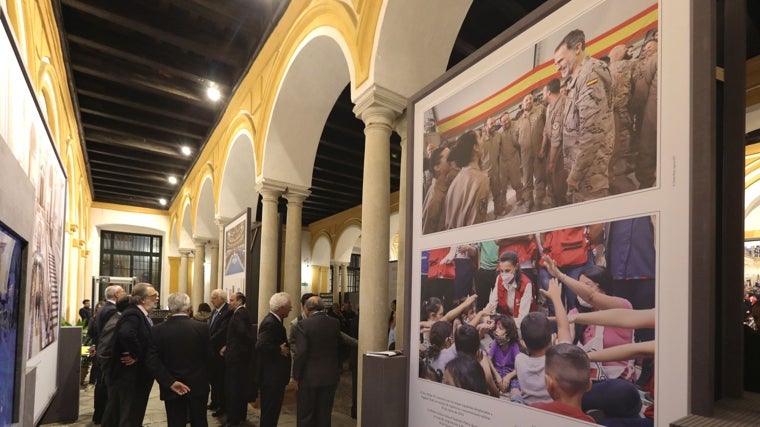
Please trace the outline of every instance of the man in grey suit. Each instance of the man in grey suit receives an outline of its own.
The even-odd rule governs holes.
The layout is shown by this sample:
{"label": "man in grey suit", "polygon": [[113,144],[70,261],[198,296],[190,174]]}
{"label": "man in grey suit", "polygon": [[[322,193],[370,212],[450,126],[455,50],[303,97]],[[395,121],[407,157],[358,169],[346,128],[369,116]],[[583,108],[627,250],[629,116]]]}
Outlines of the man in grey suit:
{"label": "man in grey suit", "polygon": [[298,350],[295,356],[293,368],[293,376],[297,391],[297,418],[299,427],[310,426],[318,427],[330,426],[333,403],[340,373],[340,360],[339,353],[341,342],[341,334],[339,321],[327,315],[321,300],[317,295],[307,300],[305,307],[309,316],[296,326],[296,343]]}

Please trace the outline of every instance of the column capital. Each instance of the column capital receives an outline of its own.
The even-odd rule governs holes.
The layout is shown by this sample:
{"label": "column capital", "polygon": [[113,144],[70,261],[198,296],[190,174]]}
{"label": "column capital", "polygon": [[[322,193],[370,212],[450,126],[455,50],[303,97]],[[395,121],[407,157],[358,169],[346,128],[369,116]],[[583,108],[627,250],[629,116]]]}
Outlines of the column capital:
{"label": "column capital", "polygon": [[218,240],[209,240],[207,243],[208,248],[212,251],[218,249],[219,244]]}
{"label": "column capital", "polygon": [[295,185],[288,185],[285,193],[283,197],[288,200],[289,206],[291,203],[300,205],[311,193],[309,189],[307,188]]}
{"label": "column capital", "polygon": [[257,179],[256,186],[256,191],[260,193],[265,201],[275,200],[281,196],[285,192],[287,188],[287,183],[271,179],[264,178]]}
{"label": "column capital", "polygon": [[367,125],[374,123],[392,126],[397,117],[405,110],[407,103],[407,98],[380,86],[372,85],[356,97],[355,105],[353,111],[355,115],[363,121]]}
{"label": "column capital", "polygon": [[195,247],[204,246],[211,240],[207,237],[195,236],[192,239],[195,246]]}
{"label": "column capital", "polygon": [[193,251],[193,249],[187,248],[179,248],[178,250],[181,256],[184,257],[188,257]]}
{"label": "column capital", "polygon": [[214,223],[220,228],[222,228],[230,222],[231,218],[217,215],[219,216],[215,216]]}

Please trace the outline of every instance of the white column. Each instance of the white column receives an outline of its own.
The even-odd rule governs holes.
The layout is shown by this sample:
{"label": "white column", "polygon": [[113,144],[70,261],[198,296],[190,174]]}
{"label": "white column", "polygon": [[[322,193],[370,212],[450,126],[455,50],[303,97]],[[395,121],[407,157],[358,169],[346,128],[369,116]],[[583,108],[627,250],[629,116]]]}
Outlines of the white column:
{"label": "white column", "polygon": [[204,279],[205,247],[208,240],[204,238],[197,238],[193,240],[195,247],[195,254],[193,268],[193,276],[191,302],[192,309],[197,309],[198,305],[203,302],[204,288]]}
{"label": "white column", "polygon": [[407,135],[407,114],[405,113],[397,120],[395,129],[401,138],[400,144],[401,148],[400,177],[399,199],[398,240],[398,253],[396,295],[396,349],[403,349],[405,336],[404,321],[406,314],[404,310],[405,294],[406,285],[405,280],[406,263],[405,254],[407,201],[407,164],[408,158]]}
{"label": "white column", "polygon": [[359,325],[359,342],[358,419],[361,420],[363,369],[362,355],[366,352],[386,349],[387,339],[386,305],[377,302],[387,300],[389,250],[390,180],[390,138],[395,120],[404,109],[406,103],[406,99],[383,88],[375,86],[358,97],[354,110],[356,114],[365,124],[365,144],[362,207],[361,268],[360,303],[361,321]]}
{"label": "white column", "polygon": [[207,251],[210,256],[210,277],[208,286],[204,286],[203,301],[206,302],[210,302],[210,291],[219,287],[218,283],[219,263],[219,242],[215,240],[210,240],[207,246]]}
{"label": "white column", "polygon": [[348,276],[347,269],[348,263],[341,263],[341,291],[343,294],[345,299],[345,295],[347,292]]}
{"label": "white column", "polygon": [[178,292],[187,293],[188,289],[188,256],[192,253],[192,249],[186,248],[179,248],[180,255],[180,259],[178,287]]}
{"label": "white column", "polygon": [[342,263],[334,261],[332,263],[333,269],[332,286],[332,290],[333,302],[340,302],[339,297],[341,278],[340,268]]}
{"label": "white column", "polygon": [[[268,180],[263,180],[257,184],[257,190],[262,196],[261,254],[260,259],[259,291],[258,300],[258,325],[269,310],[269,300],[273,294],[277,292],[277,264],[279,251],[278,242],[279,229],[277,215],[278,200],[285,190],[285,186],[279,183]],[[297,305],[296,297],[291,295],[293,305]]]}
{"label": "white column", "polygon": [[[215,216],[215,224],[217,225],[219,238],[218,242],[217,265],[217,277],[216,286],[212,286],[211,289],[223,288],[223,277],[224,273],[223,269],[224,251],[224,227],[230,222],[230,218],[219,216]],[[210,300],[210,294],[207,299]]]}
{"label": "white column", "polygon": [[301,248],[302,226],[302,215],[303,201],[310,194],[309,190],[295,186],[289,185],[284,196],[287,200],[287,211],[285,244],[283,265],[284,269],[283,273],[284,291],[288,293],[293,300],[293,309],[290,316],[297,317],[301,312],[300,298],[301,296]]}

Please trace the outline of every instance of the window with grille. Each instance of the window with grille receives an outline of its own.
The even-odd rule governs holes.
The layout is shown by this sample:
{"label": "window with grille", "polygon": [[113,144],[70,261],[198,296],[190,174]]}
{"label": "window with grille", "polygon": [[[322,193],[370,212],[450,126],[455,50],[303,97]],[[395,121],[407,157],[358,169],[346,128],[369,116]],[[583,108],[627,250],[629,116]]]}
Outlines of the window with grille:
{"label": "window with grille", "polygon": [[150,235],[125,233],[109,231],[101,231],[100,270],[100,276],[137,277],[138,282],[148,282],[159,288],[161,280],[162,237]]}

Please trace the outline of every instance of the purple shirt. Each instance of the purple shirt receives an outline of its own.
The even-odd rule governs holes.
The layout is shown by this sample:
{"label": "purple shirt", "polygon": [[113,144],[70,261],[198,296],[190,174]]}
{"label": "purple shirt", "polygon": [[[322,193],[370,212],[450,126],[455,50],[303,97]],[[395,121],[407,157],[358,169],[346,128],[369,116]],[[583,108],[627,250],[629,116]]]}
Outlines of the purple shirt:
{"label": "purple shirt", "polygon": [[506,349],[502,349],[495,339],[492,343],[488,353],[492,360],[493,364],[499,375],[503,377],[508,373],[513,371],[515,366],[515,358],[520,352],[519,346],[516,342],[509,345]]}

